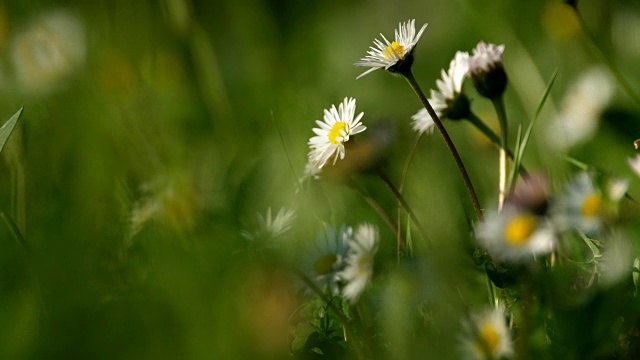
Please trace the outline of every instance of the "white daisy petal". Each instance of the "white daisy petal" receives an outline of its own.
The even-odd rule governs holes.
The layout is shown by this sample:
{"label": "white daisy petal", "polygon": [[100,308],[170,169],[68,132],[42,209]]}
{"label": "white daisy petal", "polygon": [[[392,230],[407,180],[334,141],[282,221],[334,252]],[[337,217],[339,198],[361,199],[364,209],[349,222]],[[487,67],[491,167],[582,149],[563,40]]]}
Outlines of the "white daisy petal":
{"label": "white daisy petal", "polygon": [[313,128],[313,132],[317,135],[309,139],[308,143],[310,147],[309,157],[309,161],[315,168],[321,169],[332,157],[334,165],[338,158],[344,159],[345,155],[344,143],[348,141],[351,135],[357,134],[362,132],[367,128],[360,122],[364,114],[360,113],[354,118],[356,102],[354,98],[345,98],[343,102],[336,108],[334,104],[330,109],[324,111],[324,121],[315,120],[319,128]]}
{"label": "white daisy petal", "polygon": [[338,275],[340,279],[346,283],[342,290],[342,295],[352,303],[356,302],[369,283],[373,273],[373,261],[378,249],[379,234],[377,229],[373,224],[364,223],[358,227],[353,238],[348,241],[349,251],[347,256],[345,269]]}
{"label": "white daisy petal", "polygon": [[[439,117],[445,116],[450,105],[454,103],[461,93],[463,84],[468,72],[469,62],[469,54],[466,52],[457,52],[454,58],[450,63],[449,69],[445,72],[444,68],[441,72],[441,78],[436,81],[437,90],[431,90],[430,95],[429,102],[436,112]],[[428,113],[425,109],[420,109],[417,113],[412,116],[413,122],[413,129],[419,133],[432,132],[435,124]]]}
{"label": "white daisy petal", "polygon": [[395,40],[391,42],[382,34],[380,34],[384,42],[377,39],[373,40],[375,46],[371,46],[365,57],[355,63],[356,66],[367,67],[371,68],[358,76],[358,79],[380,68],[388,69],[406,57],[410,53],[417,43],[428,24],[424,24],[416,36],[415,30],[415,20],[411,20],[404,23],[400,23],[398,27],[394,32]]}

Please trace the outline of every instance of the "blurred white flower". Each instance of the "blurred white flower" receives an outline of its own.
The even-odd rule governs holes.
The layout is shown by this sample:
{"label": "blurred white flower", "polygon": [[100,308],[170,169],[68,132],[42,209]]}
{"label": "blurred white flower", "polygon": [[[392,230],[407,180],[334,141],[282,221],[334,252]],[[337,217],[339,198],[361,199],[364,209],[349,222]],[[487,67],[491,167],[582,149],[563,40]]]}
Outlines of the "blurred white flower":
{"label": "blurred white flower", "polygon": [[[442,79],[436,81],[437,90],[431,90],[429,102],[439,117],[449,117],[454,120],[462,118],[467,114],[458,114],[455,110],[457,109],[456,102],[460,97],[463,83],[467,75],[469,66],[469,53],[458,51],[451,62],[448,71],[441,70]],[[426,109],[422,108],[417,113],[412,116],[413,122],[413,129],[419,133],[432,132],[435,124]],[[468,99],[463,99],[466,103],[466,111],[468,111]]]}
{"label": "blurred white flower", "polygon": [[558,116],[550,122],[546,130],[549,143],[555,149],[565,151],[577,145],[585,143],[595,135],[599,125],[599,119],[603,110],[608,106],[614,94],[614,85],[610,75],[603,68],[593,67],[584,73],[569,89],[562,101],[562,105]]}
{"label": "blurred white flower", "polygon": [[310,139],[308,143],[310,147],[309,160],[312,164],[311,169],[315,168],[321,169],[332,156],[334,165],[338,158],[344,159],[345,155],[344,143],[348,141],[351,135],[357,134],[363,132],[367,128],[359,121],[363,116],[362,112],[354,118],[356,104],[356,100],[352,98],[345,98],[343,102],[339,106],[337,110],[334,104],[330,109],[324,109],[324,121],[315,120],[320,127],[312,130],[317,135]]}
{"label": "blurred white flower", "polygon": [[640,154],[639,154],[634,157],[627,160],[630,167],[639,177],[640,175]]}
{"label": "blurred white flower", "polygon": [[378,229],[372,224],[365,223],[360,225],[357,229],[354,237],[348,241],[349,249],[345,268],[339,275],[340,279],[346,283],[342,290],[342,295],[352,303],[356,302],[370,281],[373,273],[373,262],[378,248],[379,236]]}
{"label": "blurred white flower", "polygon": [[465,323],[467,332],[463,341],[465,356],[466,359],[499,359],[512,356],[514,352],[510,333],[506,323],[503,311],[498,309],[488,309],[481,313],[472,314],[470,323]]}
{"label": "blurred white flower", "polygon": [[627,276],[631,275],[631,270],[633,266],[633,250],[630,242],[619,233],[614,231],[614,234],[607,240],[598,269],[600,275],[599,282],[604,287],[614,285]]}
{"label": "blurred white flower", "polygon": [[476,234],[481,246],[487,250],[491,256],[499,260],[509,262],[522,262],[532,259],[534,255],[550,253],[554,248],[556,241],[555,233],[544,218],[522,209],[507,205],[502,211],[488,214],[483,221],[476,226]]}
{"label": "blurred white flower", "polygon": [[588,235],[592,235],[600,230],[602,226],[602,216],[605,210],[603,195],[594,186],[590,176],[585,172],[579,174],[576,178],[565,186],[565,193],[558,198],[552,209],[553,218],[555,222],[561,230],[565,230],[575,228]]}
{"label": "blurred white flower", "polygon": [[389,70],[395,65],[401,62],[411,55],[412,51],[419,40],[428,24],[424,24],[418,33],[415,32],[415,20],[411,20],[404,23],[399,23],[399,27],[395,31],[395,41],[390,42],[384,35],[380,34],[383,40],[374,39],[374,43],[375,47],[371,46],[365,57],[355,63],[356,66],[365,67],[371,67],[356,78],[358,79],[378,69],[382,68]]}
{"label": "blurred white flower", "polygon": [[254,232],[244,231],[240,232],[242,236],[249,240],[258,240],[262,239],[267,240],[272,240],[282,235],[290,229],[295,218],[295,212],[291,209],[281,208],[273,219],[271,208],[269,207],[264,217],[262,214],[257,214],[258,225]]}
{"label": "blurred white flower", "polygon": [[575,228],[589,236],[597,234],[602,228],[608,216],[615,215],[620,201],[626,193],[628,188],[628,181],[624,179],[610,178],[605,178],[600,181],[599,186],[595,186],[591,177],[587,172],[582,172],[565,185],[565,193],[558,197],[552,209],[553,218],[559,229],[564,230]]}
{"label": "blurred white flower", "polygon": [[[307,247],[306,252],[306,259],[303,270],[318,287],[334,296],[339,294],[338,275],[344,266],[344,260],[347,253],[347,244],[353,233],[352,228],[342,225],[337,232],[333,226],[326,225],[323,232],[319,233],[314,243]],[[308,295],[313,293],[307,288]]]}
{"label": "blurred white flower", "polygon": [[44,14],[34,21],[22,32],[16,35],[11,44],[11,55],[13,59],[17,84],[20,89],[31,94],[43,94],[50,91],[70,74],[82,66],[85,60],[86,46],[85,29],[83,23],[77,16],[70,12],[62,10],[58,10]]}

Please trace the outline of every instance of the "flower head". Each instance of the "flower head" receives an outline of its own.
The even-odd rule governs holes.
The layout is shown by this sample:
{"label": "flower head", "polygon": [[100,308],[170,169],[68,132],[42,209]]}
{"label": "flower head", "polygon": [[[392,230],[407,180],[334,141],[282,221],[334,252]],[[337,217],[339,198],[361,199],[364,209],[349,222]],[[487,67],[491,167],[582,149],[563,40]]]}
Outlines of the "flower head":
{"label": "flower head", "polygon": [[549,197],[549,185],[545,176],[541,173],[534,173],[522,178],[522,181],[518,181],[515,185],[512,191],[508,196],[506,200],[511,205],[526,209],[538,215],[545,215],[548,209]]}
{"label": "flower head", "polygon": [[43,95],[50,92],[73,72],[83,65],[86,57],[86,34],[83,22],[75,14],[62,10],[57,10],[42,15],[21,33],[17,34],[11,44],[11,54],[15,68],[17,84],[21,90],[32,94]]}
{"label": "flower head", "polygon": [[595,67],[588,70],[571,86],[562,100],[561,107],[559,113],[549,124],[546,130],[550,145],[554,148],[560,150],[565,150],[588,141],[597,133],[601,116],[604,110],[610,103],[615,91],[613,79],[607,71],[599,67]]}
{"label": "flower head", "polygon": [[604,185],[603,189],[596,187],[588,173],[583,172],[572,181],[565,186],[565,193],[559,197],[553,208],[554,219],[560,229],[565,230],[573,228],[577,229],[587,235],[592,235],[600,231],[604,224],[604,220],[610,205],[617,203],[625,195],[628,185],[627,181],[621,180],[615,180],[609,179]]}
{"label": "flower head", "polygon": [[511,356],[514,351],[510,333],[505,321],[503,311],[498,309],[488,309],[481,313],[471,315],[471,322],[467,324],[467,334],[464,340],[465,352],[468,354],[466,358],[477,359],[498,359]]}
{"label": "flower head", "polygon": [[358,227],[354,237],[349,240],[349,251],[347,256],[345,269],[338,275],[346,284],[342,290],[342,295],[352,303],[356,302],[370,281],[373,273],[373,261],[378,248],[379,234],[377,229],[373,224],[364,223]]}
{"label": "flower head", "polygon": [[476,234],[481,246],[487,250],[491,256],[503,261],[512,262],[521,262],[529,260],[534,254],[545,254],[551,252],[555,245],[555,234],[544,218],[538,216],[528,211],[512,206],[505,206],[501,212],[488,215],[476,228]]}
{"label": "flower head", "polygon": [[[447,71],[441,70],[442,79],[436,81],[437,90],[431,90],[431,96],[428,100],[436,112],[439,117],[446,117],[455,120],[465,118],[469,113],[469,101],[462,93],[462,86],[468,72],[469,66],[469,53],[458,51],[451,62]],[[434,123],[427,111],[424,108],[419,110],[416,114],[412,116],[413,122],[413,129],[420,133],[429,132],[433,131]]]}
{"label": "flower head", "polygon": [[240,232],[242,236],[249,240],[258,240],[262,239],[269,240],[274,239],[280,236],[290,230],[294,219],[295,219],[295,212],[291,209],[281,208],[273,219],[271,208],[269,207],[264,217],[259,212],[257,215],[258,224],[257,228],[254,232],[244,231]]}
{"label": "flower head", "polygon": [[480,94],[488,98],[492,99],[500,97],[506,88],[507,82],[507,76],[504,70],[502,62],[502,56],[505,46],[501,45],[487,44],[481,41],[473,51],[473,55],[469,61],[469,76],[471,77],[476,88]]}
{"label": "flower head", "polygon": [[338,158],[343,159],[345,155],[344,143],[349,141],[350,136],[364,131],[366,128],[360,121],[363,115],[362,112],[354,118],[356,102],[354,98],[345,98],[343,102],[339,106],[337,110],[334,104],[330,109],[324,111],[324,121],[315,120],[320,127],[312,129],[316,135],[310,139],[308,143],[311,149],[309,153],[309,161],[318,169],[322,168],[330,158],[334,158],[334,165]]}
{"label": "flower head", "polygon": [[305,272],[316,285],[324,291],[328,291],[333,295],[339,295],[339,290],[338,282],[339,280],[338,273],[344,268],[344,262],[347,252],[347,244],[353,233],[352,228],[344,225],[337,230],[333,227],[327,225],[322,232],[318,234],[316,241],[307,250],[307,254],[305,268]]}
{"label": "flower head", "polygon": [[413,59],[412,52],[428,24],[424,24],[418,33],[415,32],[415,20],[411,20],[404,23],[400,23],[398,29],[395,30],[395,40],[391,43],[384,35],[380,34],[383,40],[374,39],[374,46],[371,46],[367,56],[355,63],[356,66],[371,67],[356,78],[360,78],[378,69],[383,68],[391,72],[401,72],[408,68],[412,65]]}

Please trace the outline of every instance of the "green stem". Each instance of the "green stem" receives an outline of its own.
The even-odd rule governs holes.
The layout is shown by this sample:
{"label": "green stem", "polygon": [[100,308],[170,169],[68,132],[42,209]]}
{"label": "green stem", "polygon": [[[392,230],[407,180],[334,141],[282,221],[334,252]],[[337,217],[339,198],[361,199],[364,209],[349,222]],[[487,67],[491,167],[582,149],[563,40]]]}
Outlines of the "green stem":
{"label": "green stem", "polygon": [[418,231],[428,247],[432,246],[431,245],[424,228],[406,201],[403,196],[393,183],[384,172],[380,169],[376,172],[391,191],[397,200],[407,212],[418,230]]}
{"label": "green stem", "polygon": [[433,120],[444,140],[455,162],[462,177],[469,196],[478,220],[482,219],[482,213],[479,202],[472,183],[469,177],[465,167],[459,155],[455,146],[438,115],[430,104],[417,82],[411,70],[407,70],[403,75]]}
{"label": "green stem", "polygon": [[[488,138],[492,142],[500,149],[502,145],[501,146],[501,141],[499,136],[476,115],[471,111],[466,119],[471,123]],[[519,169],[520,175],[524,177],[529,176],[527,171],[522,165]],[[513,160],[514,158],[514,153],[507,147],[506,151],[509,158]]]}
{"label": "green stem", "polygon": [[499,190],[498,207],[500,210],[503,206],[506,194],[506,188],[508,175],[506,158],[507,156],[506,150],[508,147],[508,125],[505,107],[504,104],[503,97],[499,95],[499,97],[491,99],[497,114],[501,130],[500,145],[499,176]]}

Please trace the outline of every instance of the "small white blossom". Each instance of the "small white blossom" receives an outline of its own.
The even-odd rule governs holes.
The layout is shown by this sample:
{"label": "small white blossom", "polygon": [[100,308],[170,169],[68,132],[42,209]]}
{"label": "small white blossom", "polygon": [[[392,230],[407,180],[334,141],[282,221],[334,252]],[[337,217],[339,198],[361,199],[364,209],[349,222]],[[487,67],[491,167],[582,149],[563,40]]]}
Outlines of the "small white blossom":
{"label": "small white blossom", "polygon": [[310,139],[308,143],[311,149],[308,155],[311,164],[310,171],[315,169],[319,170],[333,157],[334,165],[338,158],[344,159],[345,155],[344,143],[348,142],[351,135],[357,134],[362,132],[367,129],[360,121],[364,114],[362,112],[354,117],[356,104],[356,100],[352,98],[345,98],[343,102],[339,106],[337,110],[334,104],[330,109],[324,111],[324,121],[315,120],[319,128],[314,128],[313,131],[316,135]]}
{"label": "small white blossom", "polygon": [[273,219],[271,208],[269,207],[264,217],[262,214],[257,214],[257,218],[258,224],[257,228],[254,232],[244,231],[240,234],[244,237],[250,240],[257,240],[262,239],[269,240],[277,238],[291,229],[293,221],[295,218],[295,212],[291,209],[281,208]]}
{"label": "small white blossom", "polygon": [[[458,51],[451,62],[447,71],[441,70],[441,78],[436,81],[437,90],[431,90],[431,95],[428,100],[438,116],[442,118],[446,115],[448,111],[461,94],[463,83],[467,75],[469,66],[469,53]],[[417,113],[412,116],[413,122],[413,129],[419,133],[432,132],[435,124],[426,109],[422,108]]]}
{"label": "small white blossom", "polygon": [[634,157],[627,160],[630,167],[634,172],[636,174],[639,176],[640,176],[640,154],[639,154]]}
{"label": "small white blossom", "polygon": [[533,255],[546,254],[552,251],[555,246],[556,238],[553,230],[544,218],[522,209],[507,205],[502,211],[488,214],[483,221],[479,223],[476,229],[476,234],[481,246],[487,250],[491,256],[499,260],[510,262],[522,262],[532,259]]}
{"label": "small white blossom", "polygon": [[555,149],[565,151],[577,145],[583,144],[595,135],[599,126],[599,120],[603,110],[608,106],[614,94],[614,85],[610,75],[604,69],[596,67],[590,69],[581,76],[569,89],[562,101],[559,113],[549,124],[546,131],[550,145]]}
{"label": "small white blossom", "polygon": [[498,309],[488,309],[481,313],[472,314],[470,323],[465,323],[467,330],[463,341],[465,356],[466,359],[499,359],[513,356],[514,352],[513,345],[510,333],[506,323],[503,311]]}
{"label": "small white blossom", "polygon": [[415,31],[415,20],[411,20],[404,23],[400,23],[398,29],[395,30],[395,41],[390,42],[384,35],[380,34],[383,40],[374,39],[374,46],[371,46],[366,56],[354,64],[357,66],[364,67],[371,67],[356,78],[360,78],[376,70],[383,68],[387,70],[401,61],[405,60],[411,53],[428,24],[424,24],[417,34]]}

